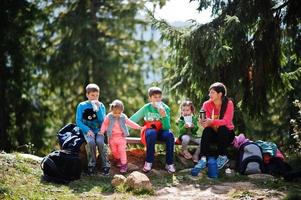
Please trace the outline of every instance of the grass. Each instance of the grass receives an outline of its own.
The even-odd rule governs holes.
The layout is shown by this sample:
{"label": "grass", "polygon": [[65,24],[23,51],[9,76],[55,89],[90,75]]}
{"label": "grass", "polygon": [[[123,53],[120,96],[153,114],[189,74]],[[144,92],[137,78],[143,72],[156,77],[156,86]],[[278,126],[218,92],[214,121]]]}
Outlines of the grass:
{"label": "grass", "polygon": [[[236,173],[235,175],[230,177],[225,175],[221,170],[218,179],[208,179],[205,170],[200,177],[193,179],[188,172],[178,172],[175,174],[169,174],[162,171],[163,174],[150,173],[148,175],[154,187],[154,191],[133,191],[125,185],[121,185],[115,188],[111,187],[111,181],[112,177],[96,176],[83,176],[80,180],[74,181],[67,185],[62,185],[53,183],[49,183],[42,180],[42,172],[38,162],[23,158],[15,154],[0,154],[0,199],[58,199],[63,200],[88,199],[103,199],[109,195],[113,199],[132,199],[133,196],[140,198],[146,198],[154,195],[155,191],[167,187],[172,187],[180,185],[187,185],[192,184],[197,186],[204,190],[214,185],[219,185],[224,183],[239,182],[247,181],[252,183],[262,190],[273,191],[270,195],[276,197],[278,191],[287,194],[285,198],[289,200],[301,199],[301,186],[300,182],[286,182],[282,179],[260,180],[252,180],[245,176],[240,175]],[[252,199],[257,194],[245,188],[230,195],[234,199]],[[164,168],[165,162],[165,155],[157,155],[155,166],[157,170]],[[176,165],[178,170],[182,169],[179,158],[175,157]]]}

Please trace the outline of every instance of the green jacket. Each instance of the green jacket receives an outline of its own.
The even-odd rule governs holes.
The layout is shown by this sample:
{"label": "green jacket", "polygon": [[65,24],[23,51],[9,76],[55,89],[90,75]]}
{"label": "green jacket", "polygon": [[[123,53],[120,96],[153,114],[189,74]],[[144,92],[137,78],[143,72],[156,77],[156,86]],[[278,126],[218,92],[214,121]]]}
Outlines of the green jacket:
{"label": "green jacket", "polygon": [[192,129],[191,128],[189,133],[189,129],[184,126],[185,124],[184,117],[182,116],[178,119],[177,126],[179,130],[179,134],[181,135],[191,133],[193,135],[197,135],[198,125],[198,121],[197,117],[193,116],[192,117],[192,121],[194,125],[194,126]]}
{"label": "green jacket", "polygon": [[147,103],[141,108],[133,115],[129,119],[137,123],[142,119],[145,121],[150,121],[157,120],[161,121],[163,129],[164,130],[169,130],[170,128],[170,108],[164,103],[162,103],[163,106],[166,112],[166,116],[164,117],[161,116],[157,108],[153,107],[151,103]]}

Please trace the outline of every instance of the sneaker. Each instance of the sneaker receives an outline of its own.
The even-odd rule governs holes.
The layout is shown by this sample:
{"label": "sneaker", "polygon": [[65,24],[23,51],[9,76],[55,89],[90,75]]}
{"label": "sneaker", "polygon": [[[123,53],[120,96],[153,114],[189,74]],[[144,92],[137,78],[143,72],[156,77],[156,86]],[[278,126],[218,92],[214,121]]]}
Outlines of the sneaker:
{"label": "sneaker", "polygon": [[194,166],[195,167],[191,169],[191,175],[194,176],[198,176],[198,175],[201,171],[202,170],[206,168],[206,164],[207,164],[206,160],[202,159],[198,161],[198,163]]}
{"label": "sneaker", "polygon": [[174,164],[168,165],[167,166],[167,163],[165,167],[169,174],[170,173],[175,173],[176,170]]}
{"label": "sneaker", "polygon": [[120,168],[120,173],[126,173],[127,171],[127,164],[123,164],[125,165],[121,165]]}
{"label": "sneaker", "polygon": [[147,172],[151,171],[152,165],[152,163],[146,162],[145,163],[143,169],[143,171],[147,173]]}
{"label": "sneaker", "polygon": [[103,170],[103,175],[108,176],[110,171],[110,167],[104,167]]}
{"label": "sneaker", "polygon": [[228,156],[221,156],[219,155],[217,159],[217,161],[218,169],[222,169],[229,161],[230,160],[226,157]]}

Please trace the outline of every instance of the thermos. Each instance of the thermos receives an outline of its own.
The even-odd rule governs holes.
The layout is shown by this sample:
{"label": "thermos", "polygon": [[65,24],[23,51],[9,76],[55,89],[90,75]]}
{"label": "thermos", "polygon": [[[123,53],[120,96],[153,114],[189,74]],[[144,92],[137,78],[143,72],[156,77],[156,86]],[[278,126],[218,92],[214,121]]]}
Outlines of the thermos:
{"label": "thermos", "polygon": [[201,120],[205,120],[206,118],[206,111],[202,109],[200,111],[200,118]]}
{"label": "thermos", "polygon": [[217,162],[215,157],[208,157],[208,163],[207,161],[208,171],[208,177],[213,178],[218,178],[218,169]]}

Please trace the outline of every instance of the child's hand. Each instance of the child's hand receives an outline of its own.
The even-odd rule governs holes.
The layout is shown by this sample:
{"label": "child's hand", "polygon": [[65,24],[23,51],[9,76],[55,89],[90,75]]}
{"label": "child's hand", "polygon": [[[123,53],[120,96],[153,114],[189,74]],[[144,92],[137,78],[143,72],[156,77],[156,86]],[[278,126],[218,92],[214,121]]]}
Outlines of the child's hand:
{"label": "child's hand", "polygon": [[185,128],[190,128],[190,125],[186,123],[184,125]]}
{"label": "child's hand", "polygon": [[166,117],[166,112],[164,108],[162,107],[163,108],[159,108],[159,113],[161,116],[162,117]]}
{"label": "child's hand", "polygon": [[96,136],[94,134],[90,129],[87,133],[87,135],[93,138]]}
{"label": "child's hand", "polygon": [[100,130],[98,133],[100,135],[104,135],[104,132],[103,134]]}

